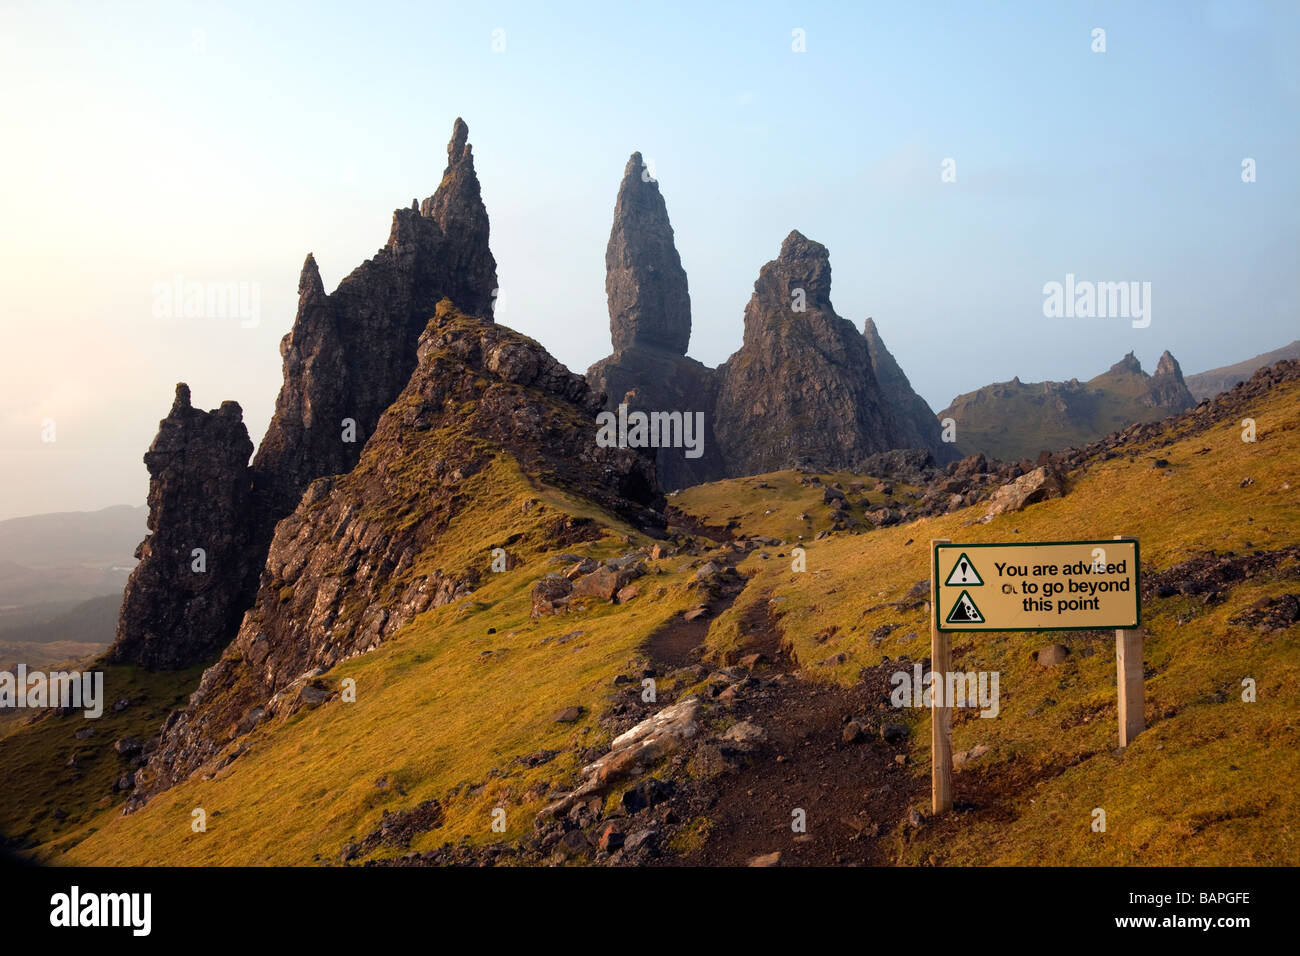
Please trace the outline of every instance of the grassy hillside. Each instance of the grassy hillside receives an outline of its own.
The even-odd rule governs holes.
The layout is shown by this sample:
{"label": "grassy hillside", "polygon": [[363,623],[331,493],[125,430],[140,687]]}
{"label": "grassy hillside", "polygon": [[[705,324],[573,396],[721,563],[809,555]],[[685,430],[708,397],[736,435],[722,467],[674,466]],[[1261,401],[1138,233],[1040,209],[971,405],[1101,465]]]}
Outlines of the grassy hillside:
{"label": "grassy hillside", "polygon": [[[1117,751],[1114,633],[954,635],[954,666],[1001,672],[1002,712],[995,720],[955,715],[954,753],[982,745],[989,751],[956,772],[956,798],[978,804],[899,848],[904,862],[1116,864],[1297,864],[1300,860],[1300,797],[1291,783],[1300,776],[1300,652],[1295,626],[1279,634],[1264,634],[1230,621],[1260,600],[1300,592],[1300,564],[1291,556],[1273,573],[1238,582],[1217,604],[1181,595],[1148,601],[1144,608],[1147,730],[1124,752]],[[1204,551],[1238,554],[1300,546],[1300,451],[1297,447],[1300,387],[1293,383],[1277,390],[1255,413],[1262,426],[1257,444],[1242,443],[1238,425],[1229,421],[1157,451],[1170,466],[1154,470],[1150,457],[1118,458],[1095,465],[1066,496],[976,525],[981,507],[856,536],[837,536],[808,546],[808,574],[791,574],[788,564],[750,557],[742,568],[756,577],[710,636],[723,651],[749,601],[770,599],[804,669],[825,679],[851,684],[859,671],[888,658],[918,660],[929,656],[928,616],[924,601],[900,607],[912,585],[928,579],[928,542],[935,537],[957,541],[1042,540],[1138,535],[1150,570],[1165,570]],[[929,781],[928,715],[904,710],[920,732],[914,771]],[[1059,641],[1072,648],[1067,664],[1047,670],[1030,659],[1034,649]],[[1107,833],[1090,833],[1091,812],[1098,806],[1108,811]],[[1241,680],[1249,676],[1258,683],[1258,703],[1241,702]],[[871,637],[892,625],[887,638]]]}
{"label": "grassy hillside", "polygon": [[[332,701],[254,730],[242,757],[170,789],[127,818],[107,791],[119,758],[103,753],[73,787],[59,785],[79,718],[48,718],[0,742],[0,774],[25,783],[0,798],[0,828],[49,863],[132,864],[337,863],[343,847],[384,831],[385,816],[437,800],[437,824],[376,850],[377,859],[452,843],[519,843],[534,834],[534,814],[610,741],[603,719],[616,701],[615,679],[639,676],[648,637],[701,598],[694,570],[710,553],[658,559],[627,603],[590,602],[564,615],[530,618],[530,588],[546,571],[562,569],[543,543],[524,533],[515,569],[490,576],[469,599],[425,613],[376,650],[333,667],[323,678],[332,687],[354,678],[357,702]],[[957,712],[953,750],[988,749],[956,769],[957,813],[909,831],[895,818],[876,820],[888,857],[902,863],[1300,864],[1300,692],[1297,626],[1267,632],[1236,620],[1260,601],[1300,592],[1300,562],[1292,552],[1213,592],[1152,597],[1144,606],[1147,730],[1124,752],[1117,751],[1114,643],[1112,633],[956,635],[953,642],[957,667],[1001,673],[1001,714],[993,720]],[[1251,410],[1259,426],[1257,443],[1242,443],[1236,422],[1225,422],[1157,447],[1131,448],[1072,477],[1069,495],[979,524],[984,505],[893,527],[815,538],[829,523],[822,488],[791,471],[697,487],[670,500],[701,524],[785,541],[751,551],[738,565],[747,583],[732,606],[710,622],[705,640],[715,659],[733,657],[756,619],[769,612],[798,661],[798,680],[857,687],[862,669],[910,665],[929,656],[927,610],[912,588],[928,576],[928,541],[1043,540],[1138,535],[1148,577],[1161,572],[1176,582],[1178,566],[1210,550],[1222,555],[1270,554],[1300,545],[1299,382],[1276,387]],[[483,549],[524,528],[523,496],[553,510],[594,517],[607,529],[601,538],[564,550],[604,557],[647,543],[594,508],[519,479],[496,488],[499,507],[469,510],[451,538],[462,548]],[[902,709],[895,718],[914,727],[903,772],[915,792],[928,793],[929,713]],[[728,840],[703,811],[671,845],[700,853]],[[152,703],[114,718],[156,722],[179,687],[140,690]],[[1032,651],[1058,640],[1072,650],[1064,664],[1048,669],[1032,660]],[[875,480],[823,474],[821,483],[865,481],[853,498],[880,504]],[[808,572],[791,572],[788,549],[803,534]],[[109,698],[141,675],[111,670]],[[1107,832],[1091,833],[1092,813],[1099,806],[1107,813]],[[1241,681],[1255,679],[1259,702],[1242,702]],[[191,831],[193,809],[207,811],[207,833]],[[506,809],[506,832],[492,832],[492,811]],[[558,710],[583,707],[577,722],[556,722]],[[810,833],[837,822],[813,819]],[[98,740],[120,733],[106,723]]]}
{"label": "grassy hillside", "polygon": [[[556,778],[574,771],[579,751],[603,737],[594,720],[607,707],[612,678],[632,667],[645,634],[694,602],[680,558],[651,563],[651,576],[638,581],[645,596],[617,606],[595,601],[566,615],[530,619],[530,586],[542,575],[568,566],[551,560],[560,552],[606,557],[641,539],[596,508],[553,489],[535,486],[503,461],[475,477],[491,492],[493,504],[466,510],[445,534],[445,561],[467,561],[505,543],[518,567],[490,576],[471,598],[422,614],[395,639],[328,672],[331,687],[351,677],[358,687],[356,703],[334,702],[255,730],[246,753],[209,779],[195,778],[162,794],[134,815],[122,817],[119,798],[97,803],[110,778],[92,780],[64,802],[80,802],[76,819],[56,828],[33,827],[25,817],[23,793],[8,790],[0,807],[0,831],[41,844],[35,855],[50,862],[233,864],[338,862],[341,848],[379,828],[385,810],[397,812],[431,798],[442,804],[442,825],[410,844],[414,850],[463,837],[502,839],[489,828],[493,808],[507,806],[508,837],[527,835]],[[31,789],[52,788],[75,728],[71,717],[24,729],[22,748],[0,746],[0,769],[22,769]],[[558,513],[605,522],[603,538],[557,551],[537,532],[553,525]],[[549,763],[530,770],[521,758],[545,749],[566,751]],[[585,709],[577,723],[555,723],[555,713],[570,705]],[[207,833],[191,832],[191,812],[199,807],[208,813]],[[109,668],[109,698],[132,672]]]}

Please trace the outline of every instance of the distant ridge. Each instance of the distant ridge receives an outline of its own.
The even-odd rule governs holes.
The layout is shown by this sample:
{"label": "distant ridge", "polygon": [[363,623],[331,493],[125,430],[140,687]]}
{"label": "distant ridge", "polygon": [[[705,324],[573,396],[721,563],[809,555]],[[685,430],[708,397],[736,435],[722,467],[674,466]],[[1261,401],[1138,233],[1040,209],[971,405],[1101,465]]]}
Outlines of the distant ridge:
{"label": "distant ridge", "polygon": [[1007,461],[1034,459],[1041,453],[1084,444],[1137,422],[1154,421],[1197,404],[1186,386],[1176,359],[1167,351],[1162,354],[1154,374],[1149,376],[1131,351],[1104,373],[1086,381],[1022,383],[1018,376],[1009,382],[995,383],[957,397],[948,408],[938,414],[940,419],[951,417],[956,423],[956,445],[963,454],[981,453]]}
{"label": "distant ridge", "polygon": [[1237,382],[1249,380],[1255,371],[1263,367],[1270,366],[1281,360],[1300,358],[1300,338],[1287,345],[1280,348],[1231,365],[1224,366],[1185,377],[1186,384],[1193,397],[1198,401],[1213,397],[1221,392],[1231,389]]}

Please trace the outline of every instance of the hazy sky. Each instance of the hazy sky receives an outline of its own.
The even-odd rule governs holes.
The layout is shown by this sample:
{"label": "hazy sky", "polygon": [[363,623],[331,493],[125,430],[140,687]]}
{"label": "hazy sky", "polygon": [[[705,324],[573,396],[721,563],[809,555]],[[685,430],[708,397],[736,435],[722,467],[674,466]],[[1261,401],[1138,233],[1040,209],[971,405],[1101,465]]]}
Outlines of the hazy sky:
{"label": "hazy sky", "polygon": [[[995,380],[1092,377],[1132,349],[1148,370],[1168,347],[1189,374],[1275,348],[1299,336],[1300,190],[1300,4],[1286,3],[733,4],[380,4],[29,4],[7,0],[0,9],[0,323],[0,450],[5,458],[0,516],[144,502],[148,476],[140,460],[182,379],[203,408],[238,399],[254,442],[262,437],[282,377],[277,344],[292,322],[301,260],[312,250],[329,289],[386,241],[392,210],[436,189],[454,117],[468,122],[505,300],[499,320],[534,337],[578,372],[610,351],[602,265],[617,185],[630,151],[653,160],[690,282],[694,322],[690,354],[714,366],[740,346],[744,307],[759,269],[793,227],[830,248],[836,311],[857,323],[871,315],[918,391],[938,410],[958,394]],[[1151,282],[1151,324],[1138,330],[1126,319],[1045,319],[1043,285],[1070,274],[1087,280]],[[157,315],[160,292],[178,278],[257,290],[260,321]],[[1245,157],[1256,160],[1257,182],[1242,183]],[[1093,28],[1105,29],[1105,53],[1093,52]],[[945,159],[955,161],[956,182],[940,181]],[[804,30],[806,52],[792,50],[794,30]]]}

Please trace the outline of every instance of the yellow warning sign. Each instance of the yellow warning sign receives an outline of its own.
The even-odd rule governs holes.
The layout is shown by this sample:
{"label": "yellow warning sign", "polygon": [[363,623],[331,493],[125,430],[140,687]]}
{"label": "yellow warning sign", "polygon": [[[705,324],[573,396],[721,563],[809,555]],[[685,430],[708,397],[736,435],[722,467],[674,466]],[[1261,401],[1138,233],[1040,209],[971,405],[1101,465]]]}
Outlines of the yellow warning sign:
{"label": "yellow warning sign", "polygon": [[1133,539],[1111,539],[1094,541],[934,545],[932,575],[936,584],[936,607],[940,631],[975,631],[1132,629],[1140,625],[1139,543]]}

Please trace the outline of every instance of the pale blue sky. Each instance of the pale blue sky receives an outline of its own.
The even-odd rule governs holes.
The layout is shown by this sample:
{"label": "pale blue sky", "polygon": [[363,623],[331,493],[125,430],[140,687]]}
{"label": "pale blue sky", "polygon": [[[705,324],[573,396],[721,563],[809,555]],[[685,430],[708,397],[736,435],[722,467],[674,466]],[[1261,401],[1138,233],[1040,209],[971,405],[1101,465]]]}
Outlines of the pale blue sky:
{"label": "pale blue sky", "polygon": [[[871,315],[914,385],[937,411],[956,395],[994,380],[1092,377],[1132,349],[1149,370],[1168,347],[1189,374],[1271,349],[1299,337],[1300,6],[1294,3],[564,4],[27,4],[0,7],[0,176],[0,318],[6,343],[0,362],[0,445],[9,461],[0,516],[144,501],[146,474],[140,460],[179,380],[189,381],[198,405],[240,400],[254,441],[261,437],[280,383],[279,339],[292,322],[300,262],[313,250],[329,289],[386,240],[391,212],[437,187],[453,118],[469,123],[505,300],[501,321],[537,338],[577,372],[610,351],[602,263],[618,179],[633,149],[653,159],[690,281],[694,318],[690,354],[714,366],[740,346],[743,309],[758,271],[793,227],[830,247],[836,310],[856,323]],[[1136,330],[1123,320],[1046,320],[1041,287],[1069,273],[1083,279],[1152,282],[1152,325]],[[155,284],[181,276],[198,281],[259,283],[262,320],[254,329],[226,319],[160,319],[151,314]],[[1241,182],[1242,158],[1257,160],[1258,182]],[[1106,29],[1106,53],[1091,52],[1093,28]],[[940,182],[941,163],[956,160],[957,182]],[[57,441],[40,442],[43,419],[55,419]],[[791,51],[793,29],[806,31],[806,53]],[[492,51],[493,29],[505,30],[505,52]]]}

